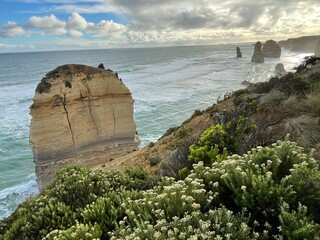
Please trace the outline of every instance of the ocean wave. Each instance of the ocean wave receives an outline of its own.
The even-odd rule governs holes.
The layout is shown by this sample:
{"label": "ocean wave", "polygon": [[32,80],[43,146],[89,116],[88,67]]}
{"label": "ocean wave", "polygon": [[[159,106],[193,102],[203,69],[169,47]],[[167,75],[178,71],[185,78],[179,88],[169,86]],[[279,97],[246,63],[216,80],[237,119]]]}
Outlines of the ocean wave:
{"label": "ocean wave", "polygon": [[1,190],[0,193],[0,220],[1,220],[7,217],[17,208],[20,203],[35,195],[39,194],[38,188],[37,185],[35,178],[35,174],[30,174],[27,178],[28,181],[19,185]]}

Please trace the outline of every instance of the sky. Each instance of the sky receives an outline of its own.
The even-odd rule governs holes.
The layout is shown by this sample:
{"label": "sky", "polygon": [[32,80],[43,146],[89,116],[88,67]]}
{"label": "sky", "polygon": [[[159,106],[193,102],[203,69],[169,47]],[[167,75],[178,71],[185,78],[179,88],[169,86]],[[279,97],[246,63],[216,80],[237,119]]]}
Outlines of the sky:
{"label": "sky", "polygon": [[279,40],[307,35],[320,35],[320,0],[306,0],[302,1],[294,0],[80,0],[76,1],[68,0],[0,0],[0,52],[43,51],[49,50],[86,49],[133,47],[142,47],[188,45],[203,45],[263,41],[270,39]]}

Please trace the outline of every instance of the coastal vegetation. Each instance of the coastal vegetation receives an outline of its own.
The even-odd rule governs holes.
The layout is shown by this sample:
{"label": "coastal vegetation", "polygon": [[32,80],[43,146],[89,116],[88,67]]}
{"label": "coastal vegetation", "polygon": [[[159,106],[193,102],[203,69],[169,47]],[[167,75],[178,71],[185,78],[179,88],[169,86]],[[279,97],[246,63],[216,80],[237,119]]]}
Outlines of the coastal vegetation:
{"label": "coastal vegetation", "polygon": [[320,179],[319,162],[312,157],[312,151],[307,152],[292,141],[279,141],[268,147],[259,146],[242,155],[235,155],[220,154],[218,147],[213,150],[211,162],[197,161],[185,178],[179,179],[167,177],[154,181],[144,169],[129,169],[122,171],[94,171],[78,166],[60,171],[54,183],[39,196],[21,205],[14,214],[1,223],[2,239],[142,239],[317,239],[320,235],[320,208],[318,203],[320,199]]}
{"label": "coastal vegetation", "polygon": [[[320,233],[320,158],[319,150],[320,134],[319,119],[320,115],[318,94],[320,87],[320,59],[312,56],[296,69],[296,73],[289,73],[283,76],[271,78],[269,82],[253,84],[247,88],[228,95],[217,104],[204,111],[196,111],[194,115],[179,127],[171,129],[167,132],[167,137],[171,137],[166,146],[171,151],[170,158],[166,159],[156,155],[147,159],[149,165],[159,168],[160,176],[150,175],[144,168],[130,168],[120,171],[112,171],[92,170],[79,166],[68,168],[59,172],[54,182],[40,195],[24,203],[9,217],[0,223],[0,239],[61,239],[189,239],[319,239]],[[205,114],[209,115],[214,121],[197,137],[190,123]],[[231,108],[216,111],[217,105],[230,103]],[[155,143],[147,147],[154,151],[159,146]]]}

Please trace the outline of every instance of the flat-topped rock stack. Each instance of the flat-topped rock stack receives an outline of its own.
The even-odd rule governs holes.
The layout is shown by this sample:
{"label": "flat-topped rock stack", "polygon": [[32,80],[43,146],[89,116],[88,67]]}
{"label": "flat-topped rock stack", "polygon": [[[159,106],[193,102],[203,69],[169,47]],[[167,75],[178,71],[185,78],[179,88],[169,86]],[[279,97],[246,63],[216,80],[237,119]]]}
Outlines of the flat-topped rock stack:
{"label": "flat-topped rock stack", "polygon": [[262,50],[264,57],[269,58],[280,58],[281,56],[281,48],[277,43],[276,41],[272,40],[268,40],[263,46]]}
{"label": "flat-topped rock stack", "polygon": [[30,129],[30,143],[34,156],[38,185],[41,192],[53,179],[55,172],[64,167],[77,164],[92,167],[124,154],[138,149],[139,142],[136,136],[136,127],[133,118],[133,100],[129,90],[118,77],[116,73],[104,69],[103,64],[97,68],[83,65],[69,64],[58,67],[47,74],[37,86],[30,111],[32,117]]}

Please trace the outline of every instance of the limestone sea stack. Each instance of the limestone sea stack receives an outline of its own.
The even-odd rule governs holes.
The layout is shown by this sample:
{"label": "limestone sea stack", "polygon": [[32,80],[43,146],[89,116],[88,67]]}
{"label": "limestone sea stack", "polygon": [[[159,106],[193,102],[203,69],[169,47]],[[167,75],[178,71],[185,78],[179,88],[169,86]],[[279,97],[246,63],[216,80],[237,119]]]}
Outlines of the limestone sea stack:
{"label": "limestone sea stack", "polygon": [[273,40],[268,40],[263,46],[262,50],[264,57],[269,58],[280,58],[281,54],[281,47]]}
{"label": "limestone sea stack", "polygon": [[277,76],[281,76],[287,73],[286,72],[286,71],[283,64],[282,63],[278,63],[275,67],[275,71]]}
{"label": "limestone sea stack", "polygon": [[138,149],[139,142],[136,136],[136,127],[133,118],[133,100],[129,90],[118,77],[118,75],[110,70],[106,70],[101,66],[97,68],[83,65],[69,64],[59,67],[48,73],[37,86],[30,111],[32,117],[30,129],[30,143],[34,156],[38,186],[41,192],[53,179],[56,171],[67,166],[79,164],[90,167],[104,163],[113,158]]}
{"label": "limestone sea stack", "polygon": [[262,45],[260,41],[259,41],[255,44],[253,56],[252,57],[251,62],[259,63],[263,63],[264,61],[264,57],[262,51]]}
{"label": "limestone sea stack", "polygon": [[242,54],[239,47],[237,45],[236,49],[236,53],[238,58],[242,58]]}

